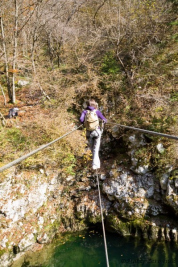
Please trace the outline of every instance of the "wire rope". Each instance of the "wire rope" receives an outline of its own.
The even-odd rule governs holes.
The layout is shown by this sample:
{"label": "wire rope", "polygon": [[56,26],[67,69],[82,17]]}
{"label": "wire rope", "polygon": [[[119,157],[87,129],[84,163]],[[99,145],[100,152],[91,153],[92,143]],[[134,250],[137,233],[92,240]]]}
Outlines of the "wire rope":
{"label": "wire rope", "polygon": [[109,263],[108,252],[106,239],[105,228],[104,223],[103,212],[101,198],[101,194],[100,192],[99,181],[97,169],[96,171],[97,182],[98,188],[99,199],[100,207],[101,217],[102,223],[103,235],[105,250],[106,261],[107,267],[109,267]]}
{"label": "wire rope", "polygon": [[17,164],[31,156],[51,145],[56,142],[68,135],[72,133],[78,129],[82,126],[84,125],[81,125],[71,131],[56,139],[52,141],[51,142],[44,145],[43,145],[27,154],[22,156],[19,158],[7,164],[0,168],[0,172],[2,172],[7,169]]}
{"label": "wire rope", "polygon": [[171,139],[173,139],[178,140],[178,137],[176,136],[165,134],[153,131],[143,129],[130,126],[127,126],[116,123],[111,122],[107,122],[107,124],[112,124],[120,126],[118,127],[122,127],[124,128],[133,130],[142,132],[154,135],[156,135],[164,137]]}

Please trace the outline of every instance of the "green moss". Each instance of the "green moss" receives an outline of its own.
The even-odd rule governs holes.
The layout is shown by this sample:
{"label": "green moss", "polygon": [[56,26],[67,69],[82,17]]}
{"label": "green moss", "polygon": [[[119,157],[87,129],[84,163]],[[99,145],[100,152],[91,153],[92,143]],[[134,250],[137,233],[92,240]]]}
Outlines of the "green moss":
{"label": "green moss", "polygon": [[175,102],[173,101],[178,101],[178,92],[172,92],[170,95],[170,101]]}
{"label": "green moss", "polygon": [[82,220],[83,218],[83,212],[78,212],[80,211],[76,212],[75,214],[77,218]]}
{"label": "green moss", "polygon": [[55,220],[53,223],[49,224],[45,227],[45,231],[49,232],[57,230],[61,224],[61,221],[59,220]]}
{"label": "green moss", "polygon": [[177,179],[178,179],[178,169],[176,169],[172,171],[169,178],[170,180]]}
{"label": "green moss", "polygon": [[6,250],[4,249],[3,249],[1,250],[0,251],[0,258],[5,252],[6,254]]}
{"label": "green moss", "polygon": [[143,219],[144,220],[135,220],[130,222],[131,226],[133,229],[134,230],[136,231],[136,235],[142,235],[146,237],[147,237],[147,234],[149,227],[150,224],[147,222],[149,221],[147,221]]}
{"label": "green moss", "polygon": [[88,216],[87,220],[90,224],[91,223],[95,224],[101,222],[101,216],[99,215],[97,216]]}
{"label": "green moss", "polygon": [[104,57],[102,61],[101,68],[101,73],[106,74],[116,74],[121,70],[120,65],[117,60],[113,52],[108,52]]}
{"label": "green moss", "polygon": [[107,217],[107,221],[112,228],[117,231],[120,235],[124,236],[132,234],[130,232],[130,222],[125,222],[121,220],[115,215],[111,215]]}
{"label": "green moss", "polygon": [[107,217],[107,221],[110,226],[121,235],[123,236],[132,235],[141,237],[146,238],[148,238],[150,234],[150,222],[146,221],[148,220],[142,219],[143,220],[138,219],[131,221],[124,221],[117,217],[117,215],[112,214]]}

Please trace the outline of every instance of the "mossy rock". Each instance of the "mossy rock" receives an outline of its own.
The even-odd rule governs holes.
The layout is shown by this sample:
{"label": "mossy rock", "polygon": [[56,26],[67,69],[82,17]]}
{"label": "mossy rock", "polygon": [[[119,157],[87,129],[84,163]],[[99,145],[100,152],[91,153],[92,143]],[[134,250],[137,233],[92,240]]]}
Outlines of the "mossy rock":
{"label": "mossy rock", "polygon": [[109,215],[107,218],[107,223],[110,227],[116,231],[122,236],[126,236],[131,234],[130,231],[130,226],[129,222],[124,222],[121,220],[115,215]]}
{"label": "mossy rock", "polygon": [[156,225],[156,231],[154,228],[150,223],[149,221],[143,219],[141,220],[137,219],[132,221],[124,221],[117,217],[118,216],[114,214],[107,216],[107,222],[110,227],[115,231],[119,233],[121,236],[125,236],[132,235],[146,239],[148,239],[150,238],[154,240],[158,238],[158,231]]}
{"label": "mossy rock", "polygon": [[178,169],[174,169],[173,172],[172,170],[169,178],[170,180],[177,179],[178,179]]}
{"label": "mossy rock", "polygon": [[96,224],[101,222],[101,216],[99,215],[95,216],[88,216],[87,218],[87,222],[91,223]]}

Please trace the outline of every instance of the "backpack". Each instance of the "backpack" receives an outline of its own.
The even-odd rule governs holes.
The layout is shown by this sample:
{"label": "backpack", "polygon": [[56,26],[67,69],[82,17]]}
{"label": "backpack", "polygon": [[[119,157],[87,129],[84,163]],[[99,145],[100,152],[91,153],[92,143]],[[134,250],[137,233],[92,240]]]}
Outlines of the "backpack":
{"label": "backpack", "polygon": [[85,126],[88,131],[94,131],[99,125],[99,119],[96,113],[96,110],[87,110],[87,112],[85,116],[84,126]]}

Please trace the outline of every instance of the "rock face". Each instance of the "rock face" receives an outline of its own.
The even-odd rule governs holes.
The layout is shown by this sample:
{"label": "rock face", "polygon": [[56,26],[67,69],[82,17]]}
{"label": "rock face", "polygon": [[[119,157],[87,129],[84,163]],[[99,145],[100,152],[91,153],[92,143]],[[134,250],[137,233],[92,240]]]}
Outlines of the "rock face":
{"label": "rock face", "polygon": [[[58,170],[54,170],[42,168],[34,170],[19,170],[12,168],[4,177],[0,185],[0,266],[9,266],[16,258],[21,253],[27,250],[36,244],[43,244],[51,242],[56,234],[67,231],[72,232],[82,230],[89,227],[90,224],[101,223],[101,218],[96,180],[96,176],[88,170],[78,170],[75,176],[72,175],[68,176]],[[150,163],[150,155],[145,151],[146,142],[143,135],[139,141],[136,136],[131,135],[126,139],[127,146],[127,154],[129,158],[129,164],[126,165],[122,160],[109,165],[109,169],[103,169],[99,175],[100,181],[102,200],[102,206],[107,228],[108,230],[115,231],[122,235],[133,235],[154,240],[160,240],[173,241],[177,242],[178,236],[177,230],[178,224],[175,216],[178,216],[178,199],[177,195],[178,185],[178,170],[168,166],[167,171],[161,174],[159,178],[153,173]],[[159,153],[163,153],[163,148],[160,144],[156,149],[161,148]]]}

